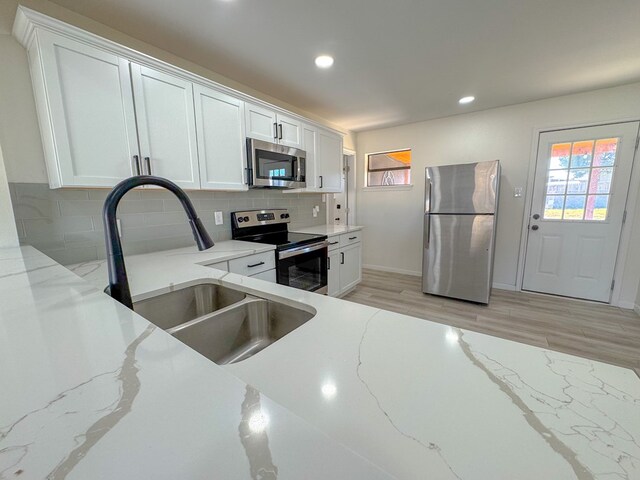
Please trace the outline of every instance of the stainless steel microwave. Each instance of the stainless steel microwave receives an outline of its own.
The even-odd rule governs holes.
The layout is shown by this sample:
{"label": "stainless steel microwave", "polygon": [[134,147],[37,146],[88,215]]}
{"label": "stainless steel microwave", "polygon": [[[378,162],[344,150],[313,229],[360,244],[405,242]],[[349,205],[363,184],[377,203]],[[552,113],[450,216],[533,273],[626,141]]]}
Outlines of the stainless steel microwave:
{"label": "stainless steel microwave", "polygon": [[302,150],[255,139],[247,138],[248,183],[251,188],[306,188],[305,174],[306,158],[306,152]]}

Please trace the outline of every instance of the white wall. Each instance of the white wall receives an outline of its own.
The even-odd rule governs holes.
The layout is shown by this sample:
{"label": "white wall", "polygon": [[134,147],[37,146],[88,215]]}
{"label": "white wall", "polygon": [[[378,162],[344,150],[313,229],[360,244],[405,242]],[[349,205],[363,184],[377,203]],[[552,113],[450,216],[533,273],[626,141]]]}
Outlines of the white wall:
{"label": "white wall", "polygon": [[[363,264],[404,272],[420,274],[422,258],[422,224],[424,185],[424,170],[426,166],[500,159],[502,166],[502,175],[494,279],[495,285],[515,287],[521,232],[525,207],[525,197],[513,198],[513,189],[517,186],[526,187],[533,143],[538,141],[534,132],[537,128],[562,127],[632,118],[640,120],[640,83],[567,96],[390,128],[358,133],[356,139],[358,155],[358,190],[357,223],[366,226],[363,259]],[[366,153],[409,147],[413,150],[412,178],[414,185],[411,190],[381,191],[364,190],[364,161]],[[628,255],[632,260],[625,268],[621,300],[632,305],[638,294],[638,279],[640,275],[640,242],[635,240]],[[640,238],[640,209],[636,210],[634,240]]]}
{"label": "white wall", "polygon": [[18,245],[18,238],[10,194],[4,164],[2,150],[0,147],[0,248],[13,247]]}

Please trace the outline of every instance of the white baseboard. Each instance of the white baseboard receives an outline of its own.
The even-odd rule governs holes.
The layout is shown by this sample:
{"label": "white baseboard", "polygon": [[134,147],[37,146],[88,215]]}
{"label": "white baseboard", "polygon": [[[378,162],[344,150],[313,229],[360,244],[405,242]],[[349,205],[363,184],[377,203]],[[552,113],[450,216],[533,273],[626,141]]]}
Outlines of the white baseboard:
{"label": "white baseboard", "polygon": [[493,288],[501,290],[513,291],[517,291],[517,289],[515,285],[506,284],[500,283],[495,283],[495,281],[492,285],[492,289]]}
{"label": "white baseboard", "polygon": [[377,265],[363,264],[363,269],[368,269],[386,272],[403,274],[408,275],[414,276],[418,276],[418,277],[422,276],[422,272],[418,271],[414,271],[401,269],[396,268]]}

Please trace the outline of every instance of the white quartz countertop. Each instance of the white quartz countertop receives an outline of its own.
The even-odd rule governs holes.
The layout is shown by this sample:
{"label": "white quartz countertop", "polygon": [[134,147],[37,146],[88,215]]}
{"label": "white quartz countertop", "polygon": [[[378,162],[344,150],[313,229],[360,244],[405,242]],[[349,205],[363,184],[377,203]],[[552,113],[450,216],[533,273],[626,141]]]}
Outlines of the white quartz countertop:
{"label": "white quartz countertop", "polygon": [[[236,364],[218,367],[208,362],[157,329],[149,335],[164,340],[152,352],[172,365],[173,357],[199,359],[198,370],[189,372],[189,379],[206,374],[216,378],[223,370],[235,374],[244,393],[245,382],[321,431],[394,476],[403,479],[640,479],[640,379],[630,370],[446,326],[201,266],[203,256],[191,248],[127,258],[134,300],[202,281],[217,283],[293,305],[304,304],[318,312],[314,318],[254,356]],[[72,352],[81,351],[77,363],[95,362],[94,355],[113,356],[112,346],[89,342],[84,336],[94,332],[77,319],[65,331],[75,333],[64,342]],[[149,324],[93,289],[92,296],[111,308],[99,310],[100,319],[114,318],[118,330],[130,331],[119,325],[137,324],[143,333]],[[71,268],[99,288],[107,284],[105,262],[90,262]],[[40,330],[55,331],[59,321],[50,322],[43,308],[33,330],[48,350],[52,341]],[[8,420],[42,407],[45,397],[39,393],[37,405],[15,406]],[[169,375],[163,382],[164,390],[183,396],[177,379]],[[133,333],[120,344],[116,356],[122,364],[123,353],[136,338]],[[49,377],[61,376],[57,363],[44,360]],[[0,435],[0,450],[6,445],[22,445],[32,440],[27,436],[9,444]],[[66,317],[75,317],[66,304],[60,307]],[[145,437],[144,430],[129,429],[128,434]],[[47,394],[60,395],[65,389],[55,386]],[[162,418],[163,401],[158,400],[155,411]],[[197,426],[190,424],[179,430],[184,435]],[[182,414],[192,419],[191,404]],[[306,476],[282,476],[278,478],[313,478]],[[325,478],[342,478],[325,472]],[[357,474],[349,478],[374,478]],[[43,297],[52,294],[43,287]],[[18,301],[15,312],[24,308]],[[8,425],[3,413],[1,425]],[[27,338],[29,331],[18,330]],[[141,401],[138,410],[147,408]]]}
{"label": "white quartz countertop", "polygon": [[[392,478],[364,459],[340,445],[254,388],[185,346],[170,335],[108,297],[102,291],[30,247],[0,250],[0,416],[0,478],[5,479],[266,479],[388,479]],[[194,255],[184,259],[219,260],[232,253]],[[224,272],[207,268],[204,276],[215,282]]]}
{"label": "white quartz countertop", "polygon": [[303,233],[324,235],[331,236],[362,230],[364,228],[361,226],[355,226],[333,225],[321,225],[317,226],[302,228],[295,228],[291,230],[293,231]]}

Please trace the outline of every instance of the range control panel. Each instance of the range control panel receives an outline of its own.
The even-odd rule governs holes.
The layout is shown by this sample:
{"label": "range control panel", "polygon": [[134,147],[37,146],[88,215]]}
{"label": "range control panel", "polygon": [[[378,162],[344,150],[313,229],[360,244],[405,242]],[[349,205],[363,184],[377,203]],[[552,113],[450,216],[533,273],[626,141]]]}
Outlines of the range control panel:
{"label": "range control panel", "polygon": [[232,212],[231,216],[233,225],[237,228],[252,227],[263,225],[268,225],[286,223],[290,223],[290,216],[287,209],[270,209],[268,210],[256,210]]}

